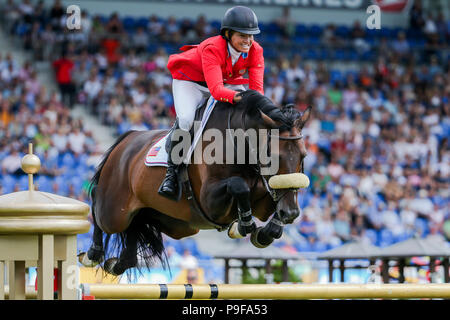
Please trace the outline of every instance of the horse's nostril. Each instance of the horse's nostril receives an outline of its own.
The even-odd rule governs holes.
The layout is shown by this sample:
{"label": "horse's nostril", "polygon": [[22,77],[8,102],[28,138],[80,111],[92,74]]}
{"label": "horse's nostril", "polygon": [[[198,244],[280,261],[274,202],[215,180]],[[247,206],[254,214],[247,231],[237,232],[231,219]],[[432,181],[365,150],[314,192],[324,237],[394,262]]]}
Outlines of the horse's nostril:
{"label": "horse's nostril", "polygon": [[296,209],[291,209],[287,210],[280,210],[280,215],[281,221],[285,224],[289,224],[293,223],[295,219],[299,216],[300,212],[300,210]]}
{"label": "horse's nostril", "polygon": [[291,223],[297,218],[299,214],[297,210],[292,210],[289,212],[288,219],[289,217],[289,222],[287,223]]}

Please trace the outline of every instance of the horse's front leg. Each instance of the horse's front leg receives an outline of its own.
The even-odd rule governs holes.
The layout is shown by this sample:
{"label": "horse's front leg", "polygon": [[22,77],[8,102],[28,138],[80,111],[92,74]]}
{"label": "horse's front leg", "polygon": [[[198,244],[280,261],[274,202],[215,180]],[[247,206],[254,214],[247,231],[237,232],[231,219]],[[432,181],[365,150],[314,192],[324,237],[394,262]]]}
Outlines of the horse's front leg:
{"label": "horse's front leg", "polygon": [[268,246],[272,243],[274,239],[278,239],[282,236],[284,225],[280,218],[278,213],[276,212],[273,216],[271,220],[263,227],[258,227],[251,235],[251,243],[256,247],[260,248],[264,248]]}
{"label": "horse's front leg", "polygon": [[208,210],[211,214],[211,218],[215,221],[220,221],[226,213],[226,211],[234,199],[236,201],[238,214],[238,220],[232,223],[228,233],[231,238],[241,238],[253,232],[256,228],[256,224],[253,219],[250,202],[250,189],[246,181],[242,177],[234,176],[214,183],[205,183],[209,187],[205,189],[204,198],[206,201]]}
{"label": "horse's front leg", "polygon": [[245,180],[240,177],[232,177],[228,179],[227,188],[228,193],[232,195],[236,199],[237,203],[238,214],[239,218],[237,222],[232,223],[228,231],[228,235],[232,238],[242,238],[251,233],[256,229],[256,224],[253,219],[250,201],[250,189],[247,184]]}

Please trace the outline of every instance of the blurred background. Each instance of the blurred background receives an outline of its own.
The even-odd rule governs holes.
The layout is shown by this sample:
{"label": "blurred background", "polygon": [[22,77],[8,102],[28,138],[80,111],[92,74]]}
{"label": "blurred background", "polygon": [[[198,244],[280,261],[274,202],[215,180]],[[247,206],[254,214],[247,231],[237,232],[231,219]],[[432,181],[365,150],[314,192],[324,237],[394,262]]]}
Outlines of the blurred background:
{"label": "blurred background", "polygon": [[[132,281],[144,283],[230,283],[283,282],[325,283],[330,281],[327,261],[317,259],[326,252],[354,242],[382,249],[413,239],[438,239],[445,248],[450,240],[449,191],[450,154],[449,148],[450,108],[450,4],[447,0],[334,1],[335,8],[324,2],[293,2],[292,6],[281,6],[274,0],[250,5],[258,16],[261,32],[254,39],[264,47],[265,65],[265,94],[277,105],[292,103],[302,112],[309,104],[314,106],[314,113],[303,131],[308,152],[304,172],[310,177],[311,185],[299,193],[299,203],[304,213],[294,224],[286,226],[283,237],[265,249],[252,249],[248,239],[230,240],[225,233],[209,230],[179,241],[164,237],[171,269],[167,270],[158,265]],[[20,168],[20,162],[31,141],[43,167],[34,180],[39,190],[58,194],[91,203],[87,193],[89,182],[105,151],[121,133],[131,130],[145,130],[170,127],[175,118],[171,88],[172,78],[166,68],[168,57],[184,44],[196,44],[207,38],[218,34],[223,13],[237,1],[116,1],[0,0],[0,194],[28,189],[28,178]],[[443,260],[429,257],[409,257],[405,281],[414,282],[444,281]],[[336,281],[363,283],[374,279],[381,262],[349,260],[344,278]],[[368,29],[366,8],[374,2],[381,7],[381,29]],[[68,30],[66,26],[68,5],[78,5],[81,10],[81,30]],[[131,279],[100,278],[84,268],[81,282],[94,281],[127,282]],[[86,251],[90,245],[92,231],[88,234],[78,236],[78,251]],[[398,265],[393,264],[388,273],[392,281],[399,281]]]}

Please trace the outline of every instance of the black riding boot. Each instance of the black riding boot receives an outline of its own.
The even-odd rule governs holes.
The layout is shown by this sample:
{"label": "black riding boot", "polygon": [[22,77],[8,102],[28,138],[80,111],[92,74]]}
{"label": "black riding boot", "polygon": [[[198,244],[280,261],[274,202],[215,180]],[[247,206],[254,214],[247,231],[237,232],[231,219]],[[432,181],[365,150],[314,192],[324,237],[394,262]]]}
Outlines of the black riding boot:
{"label": "black riding boot", "polygon": [[[171,200],[178,201],[179,190],[177,174],[178,165],[173,163],[171,155],[172,148],[180,141],[172,141],[172,136],[173,130],[169,136],[168,135],[168,140],[166,146],[166,150],[168,154],[168,165],[165,178],[162,183],[157,193]],[[177,122],[172,130],[178,129]]]}

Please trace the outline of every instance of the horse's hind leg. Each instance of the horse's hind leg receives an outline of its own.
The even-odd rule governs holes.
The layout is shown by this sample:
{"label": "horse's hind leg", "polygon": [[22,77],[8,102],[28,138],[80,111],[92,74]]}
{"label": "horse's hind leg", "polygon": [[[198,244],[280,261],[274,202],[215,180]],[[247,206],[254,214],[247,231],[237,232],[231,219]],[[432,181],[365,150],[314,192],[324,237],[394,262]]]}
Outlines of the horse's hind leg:
{"label": "horse's hind leg", "polygon": [[106,261],[105,262],[103,267],[105,271],[113,275],[117,276],[123,274],[127,269],[135,267],[137,264],[137,251],[138,239],[136,234],[133,229],[127,229],[123,235],[125,238],[124,245],[125,245],[120,254],[119,258],[111,258]]}
{"label": "horse's hind leg", "polygon": [[87,253],[83,252],[78,256],[80,263],[87,267],[93,267],[99,264],[103,261],[104,254],[103,243],[103,232],[97,224],[93,216],[94,220],[93,242]]}

